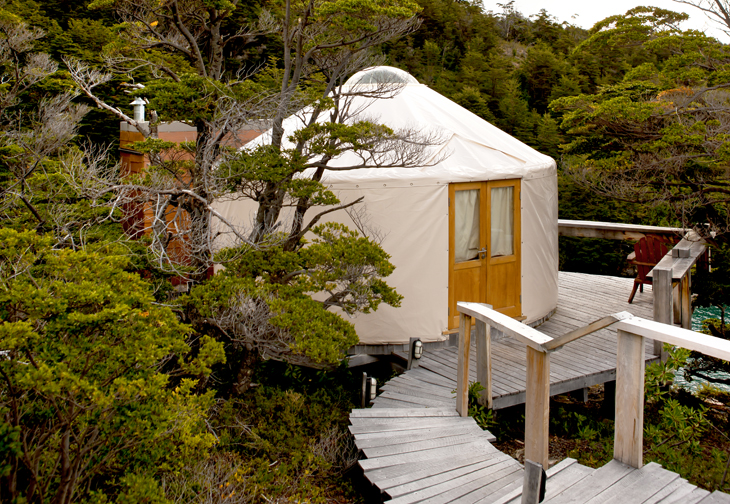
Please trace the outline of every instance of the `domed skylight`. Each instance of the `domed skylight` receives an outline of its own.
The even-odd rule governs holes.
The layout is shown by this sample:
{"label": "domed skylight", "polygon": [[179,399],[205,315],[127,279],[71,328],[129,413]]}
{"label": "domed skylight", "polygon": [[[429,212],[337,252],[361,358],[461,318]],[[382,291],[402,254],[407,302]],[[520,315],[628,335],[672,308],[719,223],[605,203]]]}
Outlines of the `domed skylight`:
{"label": "domed skylight", "polygon": [[369,84],[397,83],[406,84],[418,84],[418,81],[406,71],[394,67],[386,66],[378,66],[369,68],[356,73],[344,85]]}

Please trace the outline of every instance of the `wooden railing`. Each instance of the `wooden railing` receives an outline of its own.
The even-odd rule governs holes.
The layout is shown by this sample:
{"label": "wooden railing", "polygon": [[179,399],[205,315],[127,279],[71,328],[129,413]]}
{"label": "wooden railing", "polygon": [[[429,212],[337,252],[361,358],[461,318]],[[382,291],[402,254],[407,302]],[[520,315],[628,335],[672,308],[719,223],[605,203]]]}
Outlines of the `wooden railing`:
{"label": "wooden railing", "polygon": [[[622,240],[639,240],[647,235],[684,237],[654,268],[648,276],[652,278],[652,289],[654,297],[654,320],[668,324],[676,323],[687,329],[691,328],[692,307],[691,302],[691,269],[703,256],[707,257],[707,245],[689,229],[602,222],[569,220],[559,219],[558,224],[560,236]],[[654,353],[666,361],[667,356],[660,341],[654,341]]]}
{"label": "wooden railing", "polygon": [[617,240],[639,240],[648,235],[675,236],[683,236],[688,230],[680,228],[649,226],[629,224],[558,219],[558,226],[559,236],[590,238],[612,239]]}
{"label": "wooden railing", "polygon": [[[652,287],[654,298],[654,321],[672,325],[676,321],[682,328],[691,329],[692,306],[691,293],[691,268],[707,253],[707,247],[704,241],[689,233],[687,238],[682,239],[651,271],[648,276],[652,277]],[[654,354],[662,356],[662,360],[666,360],[666,355],[663,351],[661,341],[655,341],[654,348]]]}
{"label": "wooden railing", "polygon": [[460,302],[456,306],[460,314],[459,346],[457,378],[457,412],[462,416],[468,416],[469,360],[471,332],[471,316],[476,320],[477,356],[477,379],[484,387],[491,408],[491,359],[490,336],[492,327],[526,345],[525,458],[541,464],[547,470],[550,384],[550,353],[581,337],[614,323],[617,330],[616,396],[614,458],[639,469],[643,463],[642,457],[644,396],[645,338],[697,351],[710,356],[730,361],[730,341],[720,339],[674,326],[635,317],[625,312],[605,317],[587,326],[554,339],[532,328],[495,311],[483,304]]}

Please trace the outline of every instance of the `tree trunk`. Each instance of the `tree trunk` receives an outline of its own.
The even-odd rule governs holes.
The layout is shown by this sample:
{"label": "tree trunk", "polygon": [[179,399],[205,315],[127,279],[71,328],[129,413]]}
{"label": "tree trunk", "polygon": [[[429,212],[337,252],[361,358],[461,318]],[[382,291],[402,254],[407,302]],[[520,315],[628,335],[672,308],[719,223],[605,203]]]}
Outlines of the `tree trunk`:
{"label": "tree trunk", "polygon": [[240,352],[241,358],[238,364],[238,369],[235,380],[232,385],[231,390],[231,394],[234,396],[239,396],[248,391],[252,384],[253,373],[258,360],[258,352],[254,349],[243,347]]}
{"label": "tree trunk", "polygon": [[58,488],[51,502],[53,504],[65,504],[71,502],[73,493],[72,483],[74,479],[71,472],[70,451],[70,432],[67,428],[62,437],[60,449],[60,457],[61,475]]}

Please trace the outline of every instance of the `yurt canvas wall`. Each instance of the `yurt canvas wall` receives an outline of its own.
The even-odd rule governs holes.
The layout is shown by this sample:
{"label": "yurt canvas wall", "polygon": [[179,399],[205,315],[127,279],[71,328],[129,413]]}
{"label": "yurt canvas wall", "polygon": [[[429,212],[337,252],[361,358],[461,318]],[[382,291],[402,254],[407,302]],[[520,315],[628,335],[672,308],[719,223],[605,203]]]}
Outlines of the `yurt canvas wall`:
{"label": "yurt canvas wall", "polygon": [[[376,168],[326,172],[323,181],[346,203],[363,196],[370,224],[383,234],[382,246],[397,269],[386,281],[405,297],[400,308],[383,305],[374,313],[358,315],[352,319],[363,345],[406,344],[410,337],[419,337],[425,342],[443,341],[449,326],[449,209],[454,207],[449,198],[449,184],[515,180],[518,188],[519,236],[519,292],[521,296],[521,316],[529,324],[550,314],[557,304],[558,239],[557,218],[557,176],[555,162],[519,141],[405,74],[408,83],[393,98],[370,100],[364,114],[392,127],[409,126],[424,130],[434,128],[447,141],[432,153],[438,164],[418,168]],[[251,221],[255,206],[249,202],[220,202],[217,209],[228,219],[245,224]],[[355,227],[346,212],[331,214],[331,219]],[[299,119],[285,122],[285,129],[296,128]],[[347,166],[348,159],[335,160],[339,166]],[[405,72],[393,69],[396,76]],[[265,133],[259,141],[266,141]]]}

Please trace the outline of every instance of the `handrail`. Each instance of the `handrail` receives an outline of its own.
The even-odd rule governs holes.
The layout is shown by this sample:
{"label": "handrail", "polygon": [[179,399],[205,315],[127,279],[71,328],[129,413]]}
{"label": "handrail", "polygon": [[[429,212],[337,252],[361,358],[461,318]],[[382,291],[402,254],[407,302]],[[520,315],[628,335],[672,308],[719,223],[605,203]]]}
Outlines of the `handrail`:
{"label": "handrail", "polygon": [[[691,299],[691,269],[706,252],[708,245],[693,232],[691,232],[683,239],[669,252],[658,263],[647,275],[652,278],[654,320],[660,322],[671,325],[677,320],[684,329],[690,329],[692,312]],[[654,353],[661,356],[662,360],[666,361],[667,355],[658,339],[654,342]]]}
{"label": "handrail", "polygon": [[601,318],[583,327],[574,330],[555,338],[543,345],[546,350],[551,351],[557,350],[566,344],[604,328],[609,326],[619,321],[634,317],[631,313],[624,311]]}
{"label": "handrail", "polygon": [[484,304],[472,302],[457,302],[457,311],[466,315],[470,316],[495,328],[530,347],[541,352],[548,351],[542,346],[553,339],[547,335],[510,317],[494,310]]}
{"label": "handrail", "polygon": [[730,362],[730,340],[726,340],[709,335],[637,317],[633,317],[619,322],[615,327],[619,330],[666,343]]}
{"label": "handrail", "polygon": [[[681,347],[730,362],[730,341],[667,324],[635,317],[625,311],[602,318],[584,327],[553,339],[484,305],[460,302],[456,304],[460,312],[460,330],[457,384],[457,411],[464,417],[468,411],[468,378],[471,316],[477,320],[477,350],[487,355],[477,355],[477,376],[481,382],[480,362],[487,367],[486,389],[491,387],[490,330],[494,327],[526,344],[525,458],[547,467],[548,455],[550,376],[549,355],[555,350],[592,332],[614,324],[617,332],[616,395],[614,458],[639,469],[643,463],[643,430],[645,355],[645,338]],[[491,408],[491,391],[488,397]]]}
{"label": "handrail", "polygon": [[682,239],[672,250],[667,253],[647,275],[648,277],[652,277],[656,274],[654,270],[670,270],[673,281],[680,280],[689,273],[690,269],[700,258],[705,252],[707,248],[705,241],[693,241],[686,239]]}
{"label": "handrail", "polygon": [[483,387],[481,400],[486,400],[487,408],[492,408],[491,347],[491,327],[526,345],[526,416],[525,457],[541,464],[546,468],[548,463],[548,424],[544,421],[545,413],[549,410],[550,390],[550,377],[549,354],[566,344],[622,320],[628,319],[632,314],[622,312],[597,320],[585,327],[577,329],[554,339],[533,328],[494,310],[488,305],[471,302],[457,302],[457,309],[460,313],[459,340],[457,371],[457,385],[456,410],[462,416],[468,416],[469,367],[471,340],[471,318],[476,319],[477,379]]}
{"label": "handrail", "polygon": [[592,322],[587,325],[554,338],[547,335],[506,315],[499,313],[486,304],[471,302],[457,302],[458,311],[490,326],[534,349],[541,352],[549,352],[558,350],[566,344],[605,328],[619,321],[635,317],[630,313],[625,311],[612,314]]}
{"label": "handrail", "polygon": [[559,236],[624,240],[639,240],[647,235],[682,236],[688,231],[681,228],[662,227],[639,225],[620,223],[609,223],[605,222],[558,219],[558,225]]}

